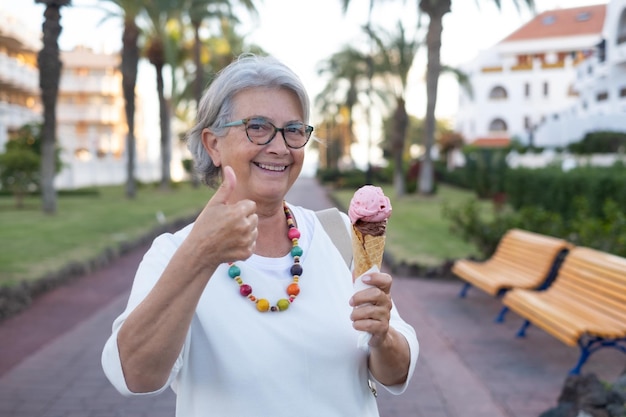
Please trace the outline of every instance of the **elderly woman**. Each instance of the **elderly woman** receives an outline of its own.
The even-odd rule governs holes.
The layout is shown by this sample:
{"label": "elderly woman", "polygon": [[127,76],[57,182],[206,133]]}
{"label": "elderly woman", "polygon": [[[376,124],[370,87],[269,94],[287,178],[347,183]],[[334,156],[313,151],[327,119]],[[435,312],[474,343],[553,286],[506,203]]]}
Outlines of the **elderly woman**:
{"label": "elderly woman", "polygon": [[[207,184],[220,186],[194,222],[178,232],[157,237],[138,268],[126,310],[114,322],[113,331],[103,350],[102,365],[109,380],[124,396],[157,394],[171,386],[177,394],[177,415],[188,417],[230,416],[378,416],[376,400],[368,384],[371,379],[397,395],[405,390],[417,361],[418,345],[413,328],[401,319],[390,297],[391,277],[384,273],[371,273],[366,281],[374,287],[354,293],[351,272],[314,212],[283,201],[302,170],[305,148],[314,128],[308,125],[309,100],[300,79],[288,68],[271,57],[242,56],[216,76],[200,102],[197,125],[191,130],[187,141]],[[371,333],[368,349],[358,349],[359,330]],[[342,213],[347,232],[349,219]]]}

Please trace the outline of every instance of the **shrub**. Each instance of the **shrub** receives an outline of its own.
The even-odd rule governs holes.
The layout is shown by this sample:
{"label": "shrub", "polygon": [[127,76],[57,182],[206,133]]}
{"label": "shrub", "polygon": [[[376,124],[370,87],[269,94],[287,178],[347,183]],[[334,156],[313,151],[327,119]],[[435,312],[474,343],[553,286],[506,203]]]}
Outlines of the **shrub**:
{"label": "shrub", "polygon": [[588,133],[581,141],[566,146],[568,150],[573,153],[578,154],[609,153],[616,153],[622,151],[626,148],[626,133],[622,132],[603,131],[602,131]]}
{"label": "shrub", "polygon": [[15,199],[15,204],[17,208],[23,208],[23,199],[26,194],[38,185],[39,181],[40,161],[40,157],[33,150],[17,146],[13,146],[14,144],[8,143],[6,152],[0,155],[0,183],[3,189],[9,190],[13,195]]}
{"label": "shrub", "polygon": [[603,206],[603,212],[601,218],[591,215],[591,206],[586,198],[576,198],[572,205],[574,214],[572,219],[566,219],[558,213],[549,211],[537,206],[526,206],[516,211],[510,210],[495,213],[495,217],[491,220],[487,220],[479,215],[477,200],[473,199],[458,207],[444,206],[443,215],[450,219],[452,232],[459,235],[463,240],[474,243],[485,259],[492,255],[500,239],[509,229],[516,228],[565,239],[576,245],[589,247],[620,256],[626,256],[626,214],[619,204],[612,200],[606,200]]}

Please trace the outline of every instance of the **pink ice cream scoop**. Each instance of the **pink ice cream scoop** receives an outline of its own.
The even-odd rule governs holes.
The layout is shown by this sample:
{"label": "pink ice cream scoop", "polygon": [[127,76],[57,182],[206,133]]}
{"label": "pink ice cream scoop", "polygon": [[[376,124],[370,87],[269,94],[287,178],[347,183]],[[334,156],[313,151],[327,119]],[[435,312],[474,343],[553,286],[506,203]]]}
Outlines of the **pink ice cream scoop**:
{"label": "pink ice cream scoop", "polygon": [[353,225],[359,220],[366,222],[380,222],[384,221],[390,217],[392,210],[391,204],[389,198],[384,195],[383,190],[379,187],[369,185],[365,185],[356,191],[350,203],[348,214]]}

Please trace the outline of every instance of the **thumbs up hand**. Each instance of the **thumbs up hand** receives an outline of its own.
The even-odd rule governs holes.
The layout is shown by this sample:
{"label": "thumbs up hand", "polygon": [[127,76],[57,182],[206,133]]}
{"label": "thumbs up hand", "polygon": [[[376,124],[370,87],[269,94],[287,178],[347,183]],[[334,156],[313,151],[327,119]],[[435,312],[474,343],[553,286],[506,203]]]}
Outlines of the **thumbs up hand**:
{"label": "thumbs up hand", "polygon": [[223,171],[223,181],[220,187],[209,201],[196,220],[187,240],[193,242],[194,252],[193,262],[199,262],[201,266],[215,268],[222,263],[248,259],[254,252],[258,231],[257,232],[258,219],[256,212],[256,202],[249,200],[229,201],[237,183],[236,175],[230,166],[224,166]]}

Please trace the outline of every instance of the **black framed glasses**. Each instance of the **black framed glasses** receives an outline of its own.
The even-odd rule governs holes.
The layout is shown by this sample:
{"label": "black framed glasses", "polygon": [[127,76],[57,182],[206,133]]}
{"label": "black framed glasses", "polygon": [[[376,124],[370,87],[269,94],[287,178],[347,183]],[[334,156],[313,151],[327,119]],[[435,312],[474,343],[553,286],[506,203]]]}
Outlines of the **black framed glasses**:
{"label": "black framed glasses", "polygon": [[245,126],[246,134],[250,142],[259,145],[265,145],[269,143],[275,138],[276,134],[280,131],[286,144],[289,148],[298,149],[304,147],[307,143],[314,129],[313,126],[307,125],[301,122],[290,122],[280,129],[269,121],[261,117],[254,117],[231,122],[224,125],[224,127]]}

